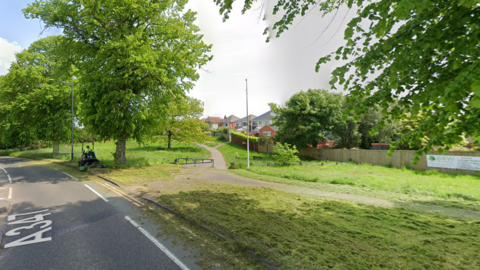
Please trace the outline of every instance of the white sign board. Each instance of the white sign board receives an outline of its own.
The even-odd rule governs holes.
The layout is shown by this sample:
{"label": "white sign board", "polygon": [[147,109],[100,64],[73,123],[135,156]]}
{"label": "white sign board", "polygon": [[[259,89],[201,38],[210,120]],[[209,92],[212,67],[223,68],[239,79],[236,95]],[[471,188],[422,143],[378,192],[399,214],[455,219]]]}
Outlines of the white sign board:
{"label": "white sign board", "polygon": [[441,168],[456,169],[471,170],[480,171],[480,157],[466,156],[458,156],[436,155],[427,155],[427,166],[430,167]]}

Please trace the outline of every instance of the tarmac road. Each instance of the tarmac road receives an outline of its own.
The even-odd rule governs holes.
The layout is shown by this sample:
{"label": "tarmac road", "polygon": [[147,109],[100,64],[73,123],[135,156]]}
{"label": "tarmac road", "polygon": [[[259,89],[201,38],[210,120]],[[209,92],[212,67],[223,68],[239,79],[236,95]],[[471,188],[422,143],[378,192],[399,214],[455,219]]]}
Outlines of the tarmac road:
{"label": "tarmac road", "polygon": [[128,204],[124,199],[106,192],[99,184],[93,182],[81,183],[59,171],[40,166],[29,166],[23,159],[0,157],[0,213],[0,227],[2,237],[0,247],[0,269],[125,269],[194,269],[198,267],[188,267],[171,252],[161,250],[163,245],[140,226],[140,222],[130,221],[129,214],[134,220],[141,210],[120,206]]}

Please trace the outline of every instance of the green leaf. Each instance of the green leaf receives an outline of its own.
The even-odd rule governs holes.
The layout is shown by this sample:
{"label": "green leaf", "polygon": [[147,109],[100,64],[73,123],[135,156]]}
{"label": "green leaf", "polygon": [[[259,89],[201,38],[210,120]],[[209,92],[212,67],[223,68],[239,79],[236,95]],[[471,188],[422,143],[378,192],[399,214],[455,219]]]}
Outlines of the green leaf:
{"label": "green leaf", "polygon": [[470,105],[477,108],[480,108],[480,97],[475,97],[470,101]]}
{"label": "green leaf", "polygon": [[476,96],[480,97],[480,81],[478,81],[476,82],[471,85],[471,90]]}
{"label": "green leaf", "polygon": [[353,29],[351,27],[347,27],[344,34],[344,38],[345,40],[350,39],[353,35]]}

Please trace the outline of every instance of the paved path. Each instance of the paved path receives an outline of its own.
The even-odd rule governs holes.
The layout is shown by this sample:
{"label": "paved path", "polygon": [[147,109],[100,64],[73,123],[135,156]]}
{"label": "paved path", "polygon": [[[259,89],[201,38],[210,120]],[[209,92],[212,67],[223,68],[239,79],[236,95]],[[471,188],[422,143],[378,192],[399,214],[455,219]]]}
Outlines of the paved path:
{"label": "paved path", "polygon": [[[214,159],[214,168],[217,170],[228,170],[225,160],[223,156],[216,148],[220,147],[222,145],[227,144],[225,143],[218,145],[214,147],[210,147],[206,145],[202,144],[197,144],[200,146],[206,149],[211,152],[211,156],[210,158]],[[195,166],[202,168],[212,167],[211,166],[210,164],[198,164]],[[183,166],[187,167],[192,167],[195,165],[189,164]]]}

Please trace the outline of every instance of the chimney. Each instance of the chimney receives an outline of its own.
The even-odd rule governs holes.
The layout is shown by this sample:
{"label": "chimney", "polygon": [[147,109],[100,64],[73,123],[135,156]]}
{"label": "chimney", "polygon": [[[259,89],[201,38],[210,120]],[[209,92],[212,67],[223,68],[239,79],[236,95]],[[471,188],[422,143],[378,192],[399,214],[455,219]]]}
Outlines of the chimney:
{"label": "chimney", "polygon": [[226,119],[226,115],[225,114],[224,119]]}

